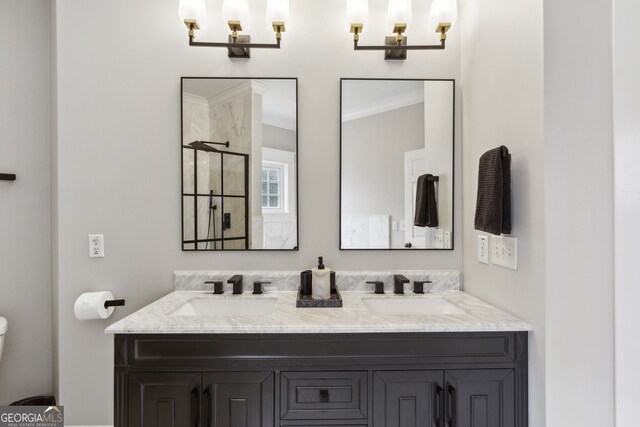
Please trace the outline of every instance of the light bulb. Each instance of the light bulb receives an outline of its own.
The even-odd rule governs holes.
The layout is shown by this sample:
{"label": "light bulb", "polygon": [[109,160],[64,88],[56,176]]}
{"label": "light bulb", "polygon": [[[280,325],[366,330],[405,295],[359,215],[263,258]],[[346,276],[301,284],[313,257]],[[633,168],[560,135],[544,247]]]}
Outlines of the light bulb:
{"label": "light bulb", "polygon": [[347,0],[346,11],[346,19],[347,29],[349,32],[352,24],[361,24],[364,26],[368,25],[369,15],[368,0]]}
{"label": "light bulb", "polygon": [[447,23],[454,25],[457,19],[457,0],[433,0],[430,12],[429,25],[433,27],[434,31],[438,27],[440,23]]}
{"label": "light bulb", "polygon": [[388,22],[391,26],[402,23],[410,25],[412,18],[412,11],[411,0],[389,0],[387,12],[387,18]]}
{"label": "light bulb", "polygon": [[201,28],[205,25],[206,19],[206,11],[205,0],[180,0],[178,13],[182,22],[186,20],[191,21],[196,21],[199,27]]}
{"label": "light bulb", "polygon": [[247,0],[224,0],[222,8],[222,16],[226,24],[230,21],[239,21],[242,27],[243,31],[248,31],[250,23],[249,18],[249,8]]}
{"label": "light bulb", "polygon": [[282,22],[288,24],[290,15],[289,0],[267,0],[267,13],[266,15],[269,26],[270,28],[273,22]]}

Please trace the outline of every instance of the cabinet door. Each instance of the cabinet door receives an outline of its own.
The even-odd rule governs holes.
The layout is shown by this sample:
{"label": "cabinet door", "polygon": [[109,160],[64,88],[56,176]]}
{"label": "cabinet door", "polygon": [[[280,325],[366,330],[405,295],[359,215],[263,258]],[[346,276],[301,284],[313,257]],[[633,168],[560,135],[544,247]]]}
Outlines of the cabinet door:
{"label": "cabinet door", "polygon": [[443,419],[443,371],[437,370],[433,371],[374,371],[373,406],[373,427],[441,427]]}
{"label": "cabinet door", "polygon": [[226,372],[224,373],[208,373],[203,375],[203,427],[274,427],[274,374],[270,372]]}
{"label": "cabinet door", "polygon": [[515,420],[514,371],[510,369],[488,369],[484,370],[447,370],[445,374],[446,415],[447,427],[515,427]]}
{"label": "cabinet door", "polygon": [[199,427],[201,373],[132,373],[129,377],[129,427]]}

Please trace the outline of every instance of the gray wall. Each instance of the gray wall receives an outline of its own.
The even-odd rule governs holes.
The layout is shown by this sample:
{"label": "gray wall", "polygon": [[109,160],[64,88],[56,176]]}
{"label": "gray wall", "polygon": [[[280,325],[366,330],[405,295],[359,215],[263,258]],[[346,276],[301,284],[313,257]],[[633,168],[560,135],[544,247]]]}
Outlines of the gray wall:
{"label": "gray wall", "polygon": [[50,133],[50,2],[46,0],[1,0],[0,5],[0,86],[0,173],[13,172],[19,177],[16,182],[0,182],[0,314],[9,320],[9,329],[5,341],[4,355],[0,364],[0,406],[24,397],[52,392],[51,285],[51,262]]}
{"label": "gray wall", "polygon": [[[530,426],[543,426],[545,422],[545,263],[544,159],[542,6],[540,1],[516,0],[498,0],[490,2],[463,0],[461,9],[463,54],[462,58],[463,124],[464,142],[463,146],[464,182],[463,216],[464,262],[464,290],[501,308],[531,323],[535,329],[530,338]],[[477,234],[473,225],[475,209],[479,157],[486,151],[503,144],[509,148],[512,155],[513,234],[518,239],[518,270],[514,271],[497,266],[480,264],[477,260]],[[592,425],[568,422],[557,426]],[[494,44],[499,33],[500,49]]]}
{"label": "gray wall", "polygon": [[296,131],[269,125],[263,125],[263,131],[262,135],[263,139],[263,147],[265,147],[287,151],[294,152],[296,151]]}
{"label": "gray wall", "polygon": [[[523,318],[535,326],[530,341],[530,422],[532,426],[614,426],[613,215],[612,0],[549,0],[541,2],[502,0],[481,4],[473,0],[464,0],[462,9],[464,54],[462,62],[464,130],[464,284],[465,290]],[[472,230],[478,156],[485,150],[501,144],[507,145],[512,153],[514,224],[513,236],[518,237],[518,272],[479,264],[476,259],[477,234]],[[495,38],[500,26],[501,48],[495,50]]]}
{"label": "gray wall", "polygon": [[[612,68],[613,30],[613,0],[544,0],[545,155],[544,159],[546,240],[545,250],[546,288],[545,302],[547,329],[547,421],[549,426],[614,426],[613,221],[613,87]],[[632,262],[637,263],[637,253]]]}
{"label": "gray wall", "polygon": [[[425,145],[424,112],[424,104],[421,103],[378,114],[344,122],[342,126],[342,158],[343,164],[342,175],[342,215],[390,215],[390,221],[405,221],[404,188],[404,152],[413,150],[424,149]],[[390,223],[390,248],[403,248],[405,243],[405,231],[392,231]],[[397,129],[402,129],[400,135]]]}
{"label": "gray wall", "polygon": [[614,22],[614,85],[615,89],[614,104],[614,128],[615,144],[614,148],[615,214],[614,246],[615,256],[615,347],[616,426],[632,426],[637,423],[637,405],[640,400],[640,370],[637,365],[640,358],[640,311],[637,306],[640,296],[640,271],[637,267],[637,259],[640,252],[640,171],[637,164],[640,157],[640,92],[640,56],[637,51],[637,42],[640,38],[640,27],[636,24],[640,18],[640,3],[636,0],[616,0]]}
{"label": "gray wall", "polygon": [[[112,419],[112,339],[102,331],[109,324],[172,291],[172,272],[177,269],[304,269],[313,266],[317,256],[324,255],[328,266],[335,269],[406,268],[462,269],[461,233],[456,233],[456,251],[377,253],[339,251],[339,129],[340,77],[459,78],[459,26],[450,32],[445,52],[409,52],[410,59],[402,64],[384,61],[382,52],[355,52],[344,27],[344,0],[291,2],[292,25],[283,36],[282,50],[254,51],[249,61],[229,61],[225,50],[188,48],[186,30],[177,15],[177,0],[136,0],[66,0],[57,2],[57,152],[58,158],[57,233],[54,256],[59,258],[57,297],[59,301],[58,326],[59,394],[70,424],[109,424]],[[288,253],[187,253],[180,252],[180,76],[292,76],[299,77],[300,252]],[[110,288],[118,297],[127,298],[127,305],[106,321],[80,322],[73,317],[72,304],[81,292]],[[209,27],[200,40],[225,40],[229,31],[215,21],[220,12],[220,2],[208,2]],[[273,36],[262,23],[266,0],[254,1],[252,40],[270,40]],[[87,258],[87,234],[105,233],[106,257],[100,260]],[[437,42],[437,35],[425,26],[415,26],[412,39]],[[383,21],[387,0],[371,0],[372,18]],[[362,39],[366,43],[380,43],[387,30],[372,28]],[[429,2],[414,2],[414,15],[427,15]],[[87,379],[104,386],[87,391]],[[456,189],[457,207],[461,201],[461,186]],[[458,155],[455,170],[462,170]]]}

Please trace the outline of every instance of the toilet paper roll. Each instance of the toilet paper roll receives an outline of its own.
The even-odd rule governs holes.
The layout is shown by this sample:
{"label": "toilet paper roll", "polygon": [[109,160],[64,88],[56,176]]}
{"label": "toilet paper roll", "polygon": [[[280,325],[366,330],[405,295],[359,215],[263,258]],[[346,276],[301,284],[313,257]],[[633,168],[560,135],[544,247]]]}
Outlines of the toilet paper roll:
{"label": "toilet paper roll", "polygon": [[106,319],[113,313],[114,307],[105,308],[104,304],[106,301],[115,299],[112,293],[108,291],[101,291],[99,292],[87,292],[79,296],[74,305],[74,311],[75,317],[80,320]]}

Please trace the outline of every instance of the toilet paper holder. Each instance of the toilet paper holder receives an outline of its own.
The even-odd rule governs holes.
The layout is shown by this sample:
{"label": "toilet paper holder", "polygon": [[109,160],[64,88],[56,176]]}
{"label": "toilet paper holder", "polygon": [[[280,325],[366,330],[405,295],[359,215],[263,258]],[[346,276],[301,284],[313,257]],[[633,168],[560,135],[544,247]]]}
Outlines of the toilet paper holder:
{"label": "toilet paper holder", "polygon": [[76,300],[73,307],[75,317],[79,320],[103,320],[110,317],[117,306],[125,306],[125,299],[116,299],[111,291],[96,291],[94,292],[86,292],[79,296]]}
{"label": "toilet paper holder", "polygon": [[124,306],[125,304],[125,299],[115,299],[113,300],[109,300],[105,301],[104,305],[104,309],[105,308],[120,306]]}

